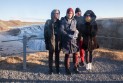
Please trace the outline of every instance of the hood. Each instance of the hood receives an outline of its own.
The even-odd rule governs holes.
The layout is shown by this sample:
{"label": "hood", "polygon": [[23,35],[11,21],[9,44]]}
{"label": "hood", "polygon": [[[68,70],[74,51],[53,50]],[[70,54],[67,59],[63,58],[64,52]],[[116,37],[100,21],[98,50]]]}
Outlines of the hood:
{"label": "hood", "polygon": [[96,20],[96,16],[94,12],[91,10],[87,10],[84,14],[83,18],[84,16],[84,20],[86,16],[89,15],[90,15],[92,19],[91,23],[92,22]]}
{"label": "hood", "polygon": [[53,19],[55,12],[58,11],[60,15],[60,10],[56,9],[54,9],[51,13],[51,19]]}

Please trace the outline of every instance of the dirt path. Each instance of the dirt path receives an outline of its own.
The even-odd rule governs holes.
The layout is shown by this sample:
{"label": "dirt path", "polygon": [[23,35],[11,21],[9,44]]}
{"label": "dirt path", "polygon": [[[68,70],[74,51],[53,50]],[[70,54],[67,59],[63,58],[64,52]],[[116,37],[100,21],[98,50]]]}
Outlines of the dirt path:
{"label": "dirt path", "polygon": [[49,75],[48,72],[48,62],[47,58],[46,53],[44,55],[40,53],[35,55],[29,55],[27,58],[27,70],[23,70],[22,67],[22,58],[18,57],[14,58],[9,58],[4,60],[0,60],[0,82],[32,82],[49,83],[59,83],[57,82],[64,83],[79,83],[77,82],[84,83],[91,83],[95,82],[100,83],[109,83],[107,82],[114,83],[123,83],[123,61],[113,60],[109,58],[101,56],[97,56],[102,52],[96,52],[93,61],[93,70],[91,71],[90,72],[85,69],[85,67],[80,67],[79,69],[81,72],[81,74],[77,74],[73,73],[72,68],[72,56],[71,59],[71,68],[72,74],[71,76],[67,75],[65,75],[64,66],[63,64],[64,56],[61,56],[60,61],[60,66],[61,74],[59,75],[54,73],[53,75]]}

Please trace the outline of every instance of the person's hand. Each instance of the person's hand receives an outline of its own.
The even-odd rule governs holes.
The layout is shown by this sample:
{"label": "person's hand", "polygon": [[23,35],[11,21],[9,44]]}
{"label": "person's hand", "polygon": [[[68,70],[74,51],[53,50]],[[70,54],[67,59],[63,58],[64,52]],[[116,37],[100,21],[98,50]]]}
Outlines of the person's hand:
{"label": "person's hand", "polygon": [[69,35],[70,38],[73,39],[73,35]]}
{"label": "person's hand", "polygon": [[77,38],[79,33],[77,29],[74,33],[74,37]]}
{"label": "person's hand", "polygon": [[78,35],[77,37],[73,35],[69,35],[70,38],[73,39],[77,39]]}

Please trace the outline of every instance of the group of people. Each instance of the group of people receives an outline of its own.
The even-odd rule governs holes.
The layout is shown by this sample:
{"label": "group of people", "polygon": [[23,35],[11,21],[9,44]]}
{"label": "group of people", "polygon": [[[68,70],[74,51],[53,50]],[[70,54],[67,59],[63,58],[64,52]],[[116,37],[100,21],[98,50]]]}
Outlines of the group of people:
{"label": "group of people", "polygon": [[[98,28],[95,19],[96,21],[96,16],[92,10],[87,10],[84,14],[83,16],[82,16],[80,8],[76,8],[75,12],[75,16],[74,14],[74,10],[72,8],[68,8],[66,12],[66,15],[60,19],[60,12],[58,9],[54,9],[51,13],[51,19],[47,20],[45,24],[44,31],[44,35],[46,47],[47,50],[49,50],[49,55],[48,59],[49,63],[49,74],[52,74],[53,72],[53,56],[55,53],[55,63],[56,73],[60,73],[59,63],[60,55],[60,51],[62,50],[65,55],[64,61],[65,69],[67,75],[71,75],[70,64],[70,57],[72,54],[73,58],[73,71],[78,74],[81,72],[78,69],[78,67],[83,66],[85,65],[87,70],[91,70],[92,68],[92,59],[93,55],[92,54],[94,49],[98,48],[99,46],[96,40],[96,37]],[[80,62],[79,60],[79,56],[81,60]]]}

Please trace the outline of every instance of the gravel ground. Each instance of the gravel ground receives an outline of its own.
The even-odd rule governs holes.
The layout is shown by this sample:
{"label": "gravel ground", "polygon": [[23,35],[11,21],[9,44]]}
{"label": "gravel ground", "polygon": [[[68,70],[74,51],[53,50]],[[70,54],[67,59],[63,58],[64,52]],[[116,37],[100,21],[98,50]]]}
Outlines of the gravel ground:
{"label": "gravel ground", "polygon": [[6,65],[1,64],[4,62],[0,62],[0,82],[32,82],[49,83],[58,83],[56,82],[63,83],[94,83],[92,82],[101,83],[123,83],[123,61],[118,61],[112,60],[108,58],[104,57],[94,57],[93,62],[93,69],[92,71],[88,71],[84,68],[86,67],[80,67],[79,69],[81,72],[81,74],[77,74],[73,73],[72,68],[72,56],[71,59],[71,67],[72,75],[67,75],[65,74],[63,62],[64,58],[65,57],[61,56],[60,61],[60,71],[61,69],[60,75],[56,74],[54,69],[54,74],[50,75],[48,73],[48,63],[47,56],[42,56],[43,59],[39,60],[43,63],[41,64],[37,64],[28,62],[27,65],[27,69],[25,70],[22,69],[22,63],[12,64],[7,63]]}

